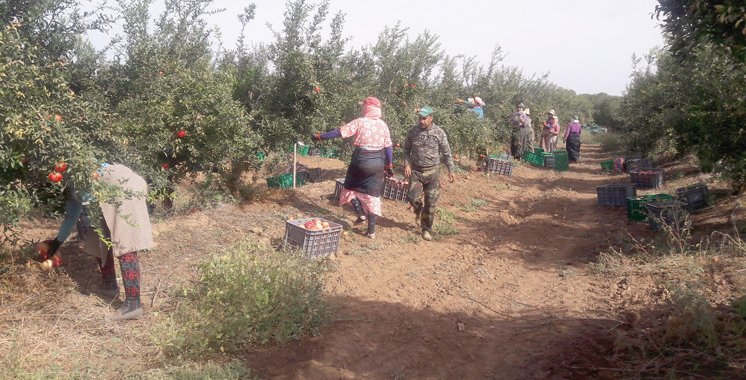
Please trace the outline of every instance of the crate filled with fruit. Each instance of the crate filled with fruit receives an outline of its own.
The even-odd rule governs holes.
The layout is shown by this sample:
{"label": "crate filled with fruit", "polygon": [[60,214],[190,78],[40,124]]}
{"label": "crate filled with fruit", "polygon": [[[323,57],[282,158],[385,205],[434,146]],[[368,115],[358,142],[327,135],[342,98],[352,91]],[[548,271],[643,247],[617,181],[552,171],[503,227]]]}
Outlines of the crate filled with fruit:
{"label": "crate filled with fruit", "polygon": [[285,245],[300,249],[303,255],[310,258],[321,258],[326,257],[337,252],[342,231],[342,225],[322,218],[300,218],[302,219],[287,220],[284,241]]}

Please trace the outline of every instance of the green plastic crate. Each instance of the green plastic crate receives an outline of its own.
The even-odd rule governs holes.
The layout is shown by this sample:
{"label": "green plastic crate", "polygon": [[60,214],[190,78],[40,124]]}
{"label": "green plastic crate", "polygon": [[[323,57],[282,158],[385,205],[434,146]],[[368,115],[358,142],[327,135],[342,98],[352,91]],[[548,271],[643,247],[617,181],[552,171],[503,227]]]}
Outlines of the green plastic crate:
{"label": "green plastic crate", "polygon": [[559,171],[565,171],[569,170],[569,159],[566,151],[562,150],[557,151],[553,151],[552,153],[554,157],[554,170]]}
{"label": "green plastic crate", "polygon": [[522,159],[527,162],[535,166],[543,166],[544,162],[544,160],[542,156],[535,153],[533,152],[527,151],[523,153]]}
{"label": "green plastic crate", "polygon": [[632,197],[627,197],[627,219],[630,221],[645,221],[649,218],[645,206],[647,203],[658,202],[675,199],[672,195],[660,193],[662,194],[654,194]]}
{"label": "green plastic crate", "polygon": [[[302,156],[308,156],[310,147],[311,146],[307,145],[299,146],[301,145],[297,146],[297,155]],[[288,149],[288,153],[292,153],[294,148],[292,144]]]}
{"label": "green plastic crate", "polygon": [[607,172],[611,172],[613,169],[614,165],[614,161],[612,160],[605,160],[607,161],[603,161],[600,163],[602,171]]}
{"label": "green plastic crate", "polygon": [[[269,188],[273,188],[286,189],[292,188],[293,184],[293,178],[292,173],[288,173],[280,175],[266,178],[267,184]],[[296,173],[296,186],[299,187],[304,185],[307,176],[306,173]]]}

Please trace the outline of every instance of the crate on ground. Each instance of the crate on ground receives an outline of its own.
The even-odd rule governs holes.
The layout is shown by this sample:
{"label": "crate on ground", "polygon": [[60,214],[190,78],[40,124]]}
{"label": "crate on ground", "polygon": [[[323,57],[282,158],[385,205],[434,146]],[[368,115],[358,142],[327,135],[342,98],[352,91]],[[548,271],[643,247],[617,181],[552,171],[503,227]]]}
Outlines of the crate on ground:
{"label": "crate on ground", "polygon": [[[342,231],[342,225],[320,218],[303,218],[305,219],[287,220],[284,240],[285,246],[292,246],[298,248],[304,256],[311,258],[322,258],[337,252]],[[327,223],[328,226],[318,230],[305,228],[305,223],[316,220],[317,219],[322,223]]]}
{"label": "crate on ground", "polygon": [[335,200],[339,200],[342,189],[343,191],[345,178],[339,178],[335,180],[335,185],[334,198]]}
{"label": "crate on ground", "polygon": [[[272,188],[287,189],[293,187],[293,177],[292,173],[287,173],[275,176],[266,178],[268,188]],[[296,175],[296,187],[304,186],[307,176],[308,172],[297,172]]]}
{"label": "crate on ground", "polygon": [[554,159],[554,169],[557,171],[565,171],[569,170],[569,159],[567,153],[568,152],[564,150],[552,151]]}
{"label": "crate on ground", "polygon": [[402,177],[393,177],[391,178],[385,178],[383,183],[382,196],[384,198],[398,201],[407,202],[407,195],[409,191],[409,182]]}
{"label": "crate on ground", "polygon": [[654,169],[654,165],[653,165],[652,161],[646,158],[636,157],[625,157],[623,161],[624,166],[624,170],[628,173],[636,169]]}
{"label": "crate on ground", "polygon": [[553,168],[554,168],[555,164],[555,159],[553,155],[550,155],[546,156],[546,154],[543,158],[544,162],[544,167]]}
{"label": "crate on ground", "polygon": [[610,172],[613,170],[614,166],[614,160],[604,160],[606,161],[601,161],[600,166],[601,164],[601,170],[604,172]]}
{"label": "crate on ground", "polygon": [[708,187],[704,184],[697,184],[679,188],[676,191],[679,200],[684,202],[684,208],[690,213],[703,208],[707,207],[708,203],[707,199],[708,195]]}
{"label": "crate on ground", "polygon": [[657,231],[661,229],[662,225],[666,225],[679,230],[686,227],[687,213],[682,206],[684,203],[676,200],[666,200],[668,201],[654,202],[644,204],[649,217],[648,220],[651,229]]}
{"label": "crate on ground", "polygon": [[535,166],[543,166],[543,158],[539,155],[534,152],[526,151],[523,154],[522,159],[527,162]]}
{"label": "crate on ground", "polygon": [[636,190],[632,184],[624,183],[620,183],[618,184],[607,184],[596,187],[598,205],[603,206],[622,207],[626,206],[628,197],[634,197],[636,194]]}
{"label": "crate on ground", "polygon": [[638,188],[658,188],[662,187],[663,181],[663,170],[659,169],[649,169],[637,168],[629,172],[631,182]]}
{"label": "crate on ground", "polygon": [[539,154],[539,155],[545,152],[546,151],[542,148],[534,148],[534,152],[535,154]]}
{"label": "crate on ground", "polygon": [[513,169],[513,164],[511,161],[498,158],[493,158],[492,156],[487,160],[486,173],[489,174],[512,175]]}
{"label": "crate on ground", "polygon": [[675,199],[672,195],[666,194],[651,194],[649,195],[627,197],[627,219],[630,221],[647,221],[648,215],[645,205],[648,203],[653,203],[666,201]]}

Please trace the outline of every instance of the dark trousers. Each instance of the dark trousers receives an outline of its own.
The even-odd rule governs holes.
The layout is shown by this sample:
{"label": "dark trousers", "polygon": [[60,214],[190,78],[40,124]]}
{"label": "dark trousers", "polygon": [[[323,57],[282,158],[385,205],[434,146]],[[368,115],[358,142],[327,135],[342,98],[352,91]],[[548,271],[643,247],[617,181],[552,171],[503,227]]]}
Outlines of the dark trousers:
{"label": "dark trousers", "polygon": [[[438,166],[434,168],[423,171],[413,170],[409,181],[411,185],[408,194],[408,201],[414,208],[416,214],[420,215],[421,227],[423,231],[432,231],[440,187],[439,178],[440,171]],[[424,191],[424,204],[420,197]]]}

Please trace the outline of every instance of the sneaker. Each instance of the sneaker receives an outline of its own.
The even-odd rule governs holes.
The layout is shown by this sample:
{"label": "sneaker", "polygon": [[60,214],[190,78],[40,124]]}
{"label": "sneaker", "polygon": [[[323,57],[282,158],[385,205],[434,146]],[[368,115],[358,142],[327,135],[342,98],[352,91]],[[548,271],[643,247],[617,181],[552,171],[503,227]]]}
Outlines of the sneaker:
{"label": "sneaker", "polygon": [[109,318],[115,321],[133,320],[140,319],[143,313],[143,308],[141,306],[131,309],[126,300],[125,303],[115,312]]}
{"label": "sneaker", "polygon": [[366,236],[371,239],[375,239],[375,233],[367,233]]}
{"label": "sneaker", "polygon": [[422,238],[427,241],[431,241],[432,239],[432,237],[429,231],[422,231]]}

